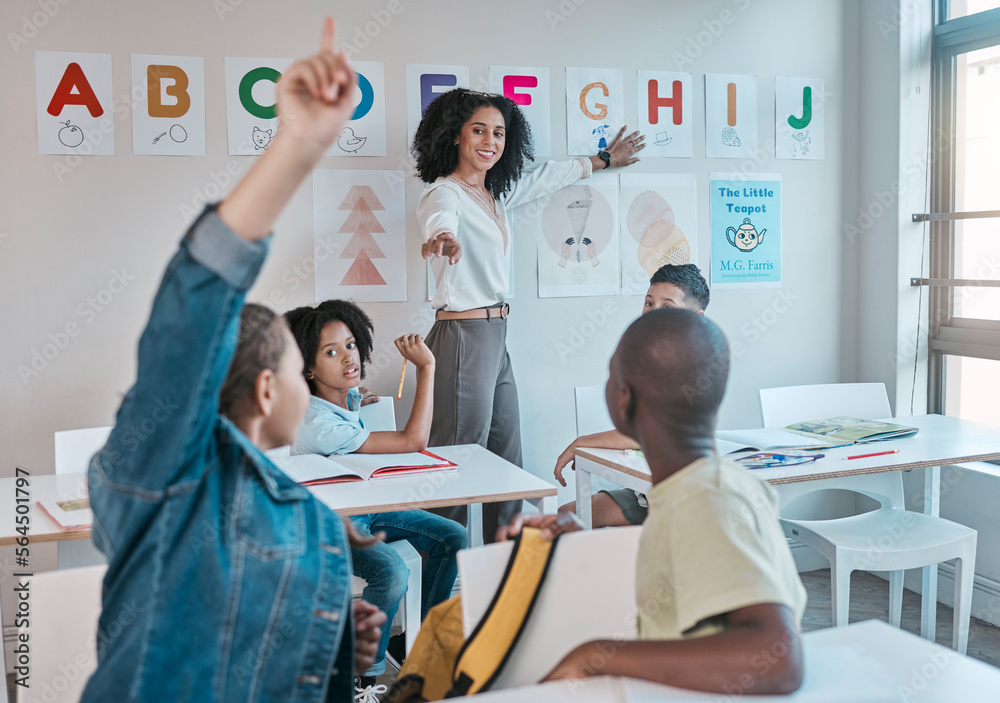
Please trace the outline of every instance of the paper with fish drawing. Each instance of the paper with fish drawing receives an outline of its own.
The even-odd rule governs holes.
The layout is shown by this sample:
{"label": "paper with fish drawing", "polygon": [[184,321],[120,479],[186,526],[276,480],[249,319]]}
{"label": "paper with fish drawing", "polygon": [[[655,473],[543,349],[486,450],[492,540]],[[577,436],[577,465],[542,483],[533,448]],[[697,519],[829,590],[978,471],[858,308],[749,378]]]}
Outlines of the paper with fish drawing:
{"label": "paper with fish drawing", "polygon": [[723,288],[777,288],[781,286],[781,174],[754,174],[750,179],[738,173],[711,173],[710,185],[711,286],[713,290]]}
{"label": "paper with fish drawing", "polygon": [[362,302],[407,301],[406,275],[404,178],[402,171],[362,170],[313,170],[314,249],[315,269],[315,297],[317,301],[333,298],[344,298]]}
{"label": "paper with fish drawing", "polygon": [[561,189],[549,197],[542,211],[540,225],[542,229],[538,242],[539,297],[561,297],[615,295],[619,292],[618,191],[618,174],[595,173],[592,177]]}
{"label": "paper with fish drawing", "polygon": [[623,174],[621,178],[621,196],[620,219],[622,225],[621,248],[622,294],[644,295],[648,289],[650,276],[663,265],[697,263],[697,180],[694,174]]}
{"label": "paper with fish drawing", "polygon": [[705,74],[705,84],[706,156],[710,158],[723,158],[754,159],[758,157],[757,80],[754,75],[730,74]]}
{"label": "paper with fish drawing", "polygon": [[350,119],[338,138],[326,152],[326,156],[344,156],[349,157],[386,156],[386,128],[384,66],[383,62],[363,62],[359,61],[350,63],[357,76],[357,81],[352,98],[355,109]]}

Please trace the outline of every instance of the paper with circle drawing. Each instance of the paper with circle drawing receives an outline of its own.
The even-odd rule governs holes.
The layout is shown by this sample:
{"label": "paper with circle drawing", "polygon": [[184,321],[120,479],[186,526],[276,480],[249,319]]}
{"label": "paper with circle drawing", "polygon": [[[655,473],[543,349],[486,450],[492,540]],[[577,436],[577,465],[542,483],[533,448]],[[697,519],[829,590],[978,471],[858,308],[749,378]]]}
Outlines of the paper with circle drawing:
{"label": "paper with circle drawing", "polygon": [[404,176],[400,170],[313,170],[314,251],[315,261],[315,296],[318,301],[334,298],[343,298],[361,302],[403,301],[407,299],[406,276]]}
{"label": "paper with circle drawing", "polygon": [[823,79],[775,77],[775,157],[779,159],[812,160],[821,160],[825,158],[825,85]]}
{"label": "paper with circle drawing", "polygon": [[490,66],[490,91],[496,93],[505,95],[517,104],[530,126],[535,158],[546,158],[551,156],[551,109],[549,79],[549,68],[541,67]]}
{"label": "paper with circle drawing", "polygon": [[561,189],[550,196],[543,206],[540,218],[541,234],[537,237],[538,257],[539,297],[568,297],[618,294],[620,286],[618,227],[618,174],[596,173],[592,177]]}
{"label": "paper with circle drawing", "polygon": [[40,154],[99,155],[114,155],[114,106],[112,88],[112,63],[110,54],[36,51],[35,56],[36,98],[38,149]]}
{"label": "paper with circle drawing", "polygon": [[710,158],[753,159],[758,157],[757,80],[754,75],[730,74],[705,74],[705,84],[706,156]]}
{"label": "paper with circle drawing", "polygon": [[637,174],[621,173],[620,219],[622,226],[621,242],[622,294],[633,295],[644,295],[648,288],[650,278],[657,269],[666,264],[698,263],[697,228],[697,180],[695,174]]}
{"label": "paper with circle drawing", "polygon": [[351,68],[357,73],[357,81],[352,98],[355,110],[350,119],[338,138],[326,152],[327,156],[357,157],[386,155],[386,130],[384,64],[380,62],[351,62]]}
{"label": "paper with circle drawing", "polygon": [[567,67],[566,73],[567,143],[567,153],[571,156],[590,156],[607,147],[625,123],[623,100],[623,73],[621,69],[577,68]]}
{"label": "paper with circle drawing", "polygon": [[226,57],[224,63],[229,155],[260,155],[265,151],[272,140],[276,138],[280,125],[276,113],[276,85],[281,75],[294,61],[289,58],[248,58]]}
{"label": "paper with circle drawing", "polygon": [[644,159],[654,157],[684,157],[689,158],[693,156],[693,92],[692,73],[638,70],[638,110],[636,126],[646,137],[645,148],[639,156]]}
{"label": "paper with circle drawing", "polygon": [[712,173],[710,183],[711,288],[776,288],[781,286],[782,250],[781,223],[781,174],[756,174],[749,178],[736,174]]}
{"label": "paper with circle drawing", "polygon": [[[204,59],[200,57],[131,54],[133,154],[168,156],[205,156],[206,150]],[[137,95],[144,96],[144,100],[134,100]]]}

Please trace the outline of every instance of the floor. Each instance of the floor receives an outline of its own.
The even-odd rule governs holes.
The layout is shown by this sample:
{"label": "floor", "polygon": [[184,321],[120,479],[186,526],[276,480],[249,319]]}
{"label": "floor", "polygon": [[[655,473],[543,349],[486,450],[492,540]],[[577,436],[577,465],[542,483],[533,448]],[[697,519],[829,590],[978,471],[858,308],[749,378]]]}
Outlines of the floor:
{"label": "floor", "polygon": [[[851,622],[872,619],[888,620],[888,581],[863,572],[855,572],[852,579],[851,598]],[[831,622],[830,577],[829,569],[800,574],[808,594],[807,608],[803,618],[803,631],[809,631],[829,627]],[[1000,628],[974,618],[971,622],[968,650],[968,656],[1000,668]],[[920,595],[905,589],[904,593],[901,629],[919,635],[920,621]],[[952,628],[952,609],[939,603],[937,615],[937,643],[950,647]],[[390,686],[396,677],[396,670],[389,664],[385,674],[378,678],[378,684]],[[8,676],[7,684],[11,702],[15,701],[13,676]]]}

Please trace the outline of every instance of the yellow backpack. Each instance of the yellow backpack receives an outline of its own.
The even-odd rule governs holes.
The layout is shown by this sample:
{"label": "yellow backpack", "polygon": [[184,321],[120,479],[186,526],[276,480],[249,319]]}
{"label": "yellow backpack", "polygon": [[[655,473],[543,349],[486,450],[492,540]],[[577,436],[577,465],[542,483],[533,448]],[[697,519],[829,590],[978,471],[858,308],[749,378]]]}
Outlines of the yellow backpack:
{"label": "yellow backpack", "polygon": [[517,641],[530,614],[554,551],[556,540],[550,541],[541,538],[539,529],[525,527],[516,540],[502,581],[493,600],[480,622],[466,641],[462,636],[461,596],[455,596],[430,610],[396,681],[383,698],[383,703],[420,703],[473,694],[486,690],[495,681]]}

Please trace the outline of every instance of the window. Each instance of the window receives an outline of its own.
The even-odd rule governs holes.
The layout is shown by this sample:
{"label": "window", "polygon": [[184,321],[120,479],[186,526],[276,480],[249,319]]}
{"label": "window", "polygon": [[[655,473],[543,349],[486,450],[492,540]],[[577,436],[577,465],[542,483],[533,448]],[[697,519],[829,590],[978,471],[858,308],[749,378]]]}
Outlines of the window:
{"label": "window", "polygon": [[933,44],[933,97],[935,148],[930,216],[930,292],[929,361],[930,375],[929,410],[989,422],[1000,422],[1000,412],[992,410],[987,399],[1000,397],[1000,179],[996,168],[1000,161],[1000,14],[1000,0],[940,0]]}

